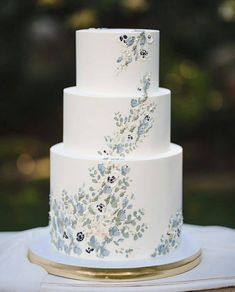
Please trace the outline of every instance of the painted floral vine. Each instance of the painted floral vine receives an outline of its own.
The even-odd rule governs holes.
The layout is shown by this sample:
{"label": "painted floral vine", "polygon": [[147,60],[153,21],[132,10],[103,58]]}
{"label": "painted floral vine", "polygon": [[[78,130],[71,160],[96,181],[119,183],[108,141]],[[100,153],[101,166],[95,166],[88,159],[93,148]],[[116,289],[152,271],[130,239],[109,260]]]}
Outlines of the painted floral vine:
{"label": "painted floral vine", "polygon": [[140,59],[144,60],[148,57],[149,53],[148,49],[148,45],[152,43],[153,42],[153,38],[150,32],[142,31],[137,35],[126,35],[126,34],[119,36],[119,41],[122,46],[121,54],[117,59],[116,63],[117,62],[118,66],[117,68],[118,72],[122,71],[125,68],[133,61],[136,61]]}
{"label": "painted floral vine", "polygon": [[129,114],[127,116],[123,116],[120,112],[116,112],[114,119],[116,124],[117,130],[112,136],[105,136],[106,145],[106,149],[102,150],[97,153],[107,158],[112,157],[117,157],[121,158],[128,154],[129,154],[137,148],[139,143],[143,141],[149,131],[152,127],[154,122],[153,114],[156,109],[156,103],[153,101],[149,101],[147,92],[150,85],[151,78],[150,74],[145,74],[140,82],[141,86],[137,88],[141,93],[141,97],[131,99],[130,104]]}
{"label": "painted floral vine", "polygon": [[97,257],[105,257],[109,256],[111,250],[118,254],[122,254],[128,257],[133,252],[133,248],[124,243],[126,239],[130,238],[134,240],[141,238],[148,227],[143,221],[144,213],[144,209],[134,209],[134,194],[130,192],[129,188],[131,183],[130,172],[130,168],[122,158],[127,154],[133,151],[144,138],[152,127],[154,120],[152,116],[156,108],[156,104],[148,100],[148,96],[147,92],[150,85],[150,74],[145,74],[141,81],[141,85],[138,89],[141,93],[140,97],[131,99],[129,114],[125,117],[119,112],[115,113],[114,119],[116,124],[117,130],[112,136],[105,136],[106,145],[107,149],[98,152],[102,158],[100,163],[90,168],[89,173],[91,182],[88,187],[84,184],[79,189],[77,194],[69,194],[64,190],[61,195],[61,200],[56,200],[51,193],[50,229],[52,241],[57,249],[69,254],[74,254],[79,255],[83,253],[90,254],[95,253]]}
{"label": "painted floral vine", "polygon": [[178,210],[170,219],[169,221],[168,228],[165,234],[162,235],[160,240],[161,242],[155,249],[153,253],[150,256],[155,257],[159,255],[164,255],[168,253],[173,249],[177,248],[180,242],[181,230],[183,224],[183,220],[182,211]]}

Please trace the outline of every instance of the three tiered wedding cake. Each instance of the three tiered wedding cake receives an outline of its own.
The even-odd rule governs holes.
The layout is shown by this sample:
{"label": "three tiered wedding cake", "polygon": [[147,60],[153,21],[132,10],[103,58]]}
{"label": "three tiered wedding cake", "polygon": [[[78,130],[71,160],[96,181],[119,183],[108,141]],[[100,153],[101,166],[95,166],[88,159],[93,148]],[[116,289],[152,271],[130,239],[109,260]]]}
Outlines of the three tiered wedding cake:
{"label": "three tiered wedding cake", "polygon": [[64,142],[51,147],[50,231],[51,242],[55,249],[67,255],[82,259],[119,261],[149,259],[164,255],[177,248],[180,244],[182,221],[182,147],[170,143],[170,91],[159,87],[159,30],[112,29],[89,29],[76,31],[77,86],[64,89]]}

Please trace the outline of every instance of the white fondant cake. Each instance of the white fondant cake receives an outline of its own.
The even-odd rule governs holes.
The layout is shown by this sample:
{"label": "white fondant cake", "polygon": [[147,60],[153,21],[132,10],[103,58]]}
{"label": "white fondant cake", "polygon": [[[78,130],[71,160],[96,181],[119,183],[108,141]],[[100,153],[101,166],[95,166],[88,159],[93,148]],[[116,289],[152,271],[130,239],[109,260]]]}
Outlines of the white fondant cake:
{"label": "white fondant cake", "polygon": [[51,147],[50,231],[52,244],[56,250],[71,256],[83,259],[95,259],[115,261],[122,261],[130,259],[147,259],[165,255],[178,247],[180,243],[182,220],[182,147],[170,143],[170,90],[158,87],[159,49],[159,32],[155,30],[111,29],[90,29],[76,31],[77,87],[64,89],[64,142]]}

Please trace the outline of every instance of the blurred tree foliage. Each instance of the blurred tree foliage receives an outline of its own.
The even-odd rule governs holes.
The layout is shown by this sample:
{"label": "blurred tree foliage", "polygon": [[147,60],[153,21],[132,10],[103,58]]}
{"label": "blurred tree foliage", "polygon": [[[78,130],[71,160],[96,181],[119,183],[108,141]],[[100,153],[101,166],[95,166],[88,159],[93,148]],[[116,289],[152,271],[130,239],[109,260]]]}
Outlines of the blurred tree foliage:
{"label": "blurred tree foliage", "polygon": [[174,141],[182,143],[189,141],[196,140],[219,155],[230,156],[233,152],[235,140],[232,124],[235,108],[235,86],[230,83],[235,82],[234,1],[208,0],[179,1],[151,0],[103,0],[97,1],[55,0],[22,1],[12,0],[2,0],[0,6],[0,79],[2,84],[1,99],[0,134],[7,134],[30,135],[53,143],[61,139],[62,133],[62,89],[67,86],[74,85],[75,71],[74,33],[75,29],[93,26],[110,27],[119,27],[158,28],[161,32],[161,85],[172,89],[173,116],[172,131]]}
{"label": "blurred tree foliage", "polygon": [[[179,1],[159,0],[79,0],[37,0],[32,1],[22,0],[1,0],[0,7],[0,73],[1,93],[0,106],[1,110],[0,121],[0,181],[4,183],[0,191],[5,199],[1,212],[10,208],[8,197],[9,192],[18,193],[22,200],[28,201],[27,197],[45,189],[47,182],[42,186],[37,181],[41,179],[48,179],[48,170],[45,170],[48,163],[49,146],[62,140],[62,89],[75,84],[75,29],[91,27],[107,27],[152,28],[161,30],[160,77],[161,86],[172,89],[172,140],[184,146],[184,164],[186,173],[233,172],[235,160],[234,150],[235,144],[234,124],[235,120],[235,0],[183,0]],[[44,204],[48,200],[44,198],[40,202],[45,215],[47,211]],[[234,201],[234,196],[229,196],[228,205]],[[185,186],[193,192],[194,188]],[[29,227],[23,223],[19,226]]]}

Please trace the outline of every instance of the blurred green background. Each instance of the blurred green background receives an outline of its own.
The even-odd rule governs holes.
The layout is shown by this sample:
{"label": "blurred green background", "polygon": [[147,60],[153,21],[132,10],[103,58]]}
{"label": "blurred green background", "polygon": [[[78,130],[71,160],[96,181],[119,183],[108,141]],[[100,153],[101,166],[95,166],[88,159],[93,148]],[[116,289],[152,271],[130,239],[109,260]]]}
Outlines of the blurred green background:
{"label": "blurred green background", "polygon": [[62,140],[62,89],[75,84],[75,29],[92,27],[106,27],[153,28],[161,30],[160,79],[161,86],[172,89],[172,141],[184,146],[184,216],[187,223],[207,225],[223,225],[235,228],[235,130],[235,0],[193,0],[189,1],[149,0],[101,0],[97,1],[73,0],[41,0],[35,1],[1,0],[0,7],[0,77],[1,87],[0,110],[0,230],[17,230],[46,225],[48,221],[49,167],[49,147]]}

